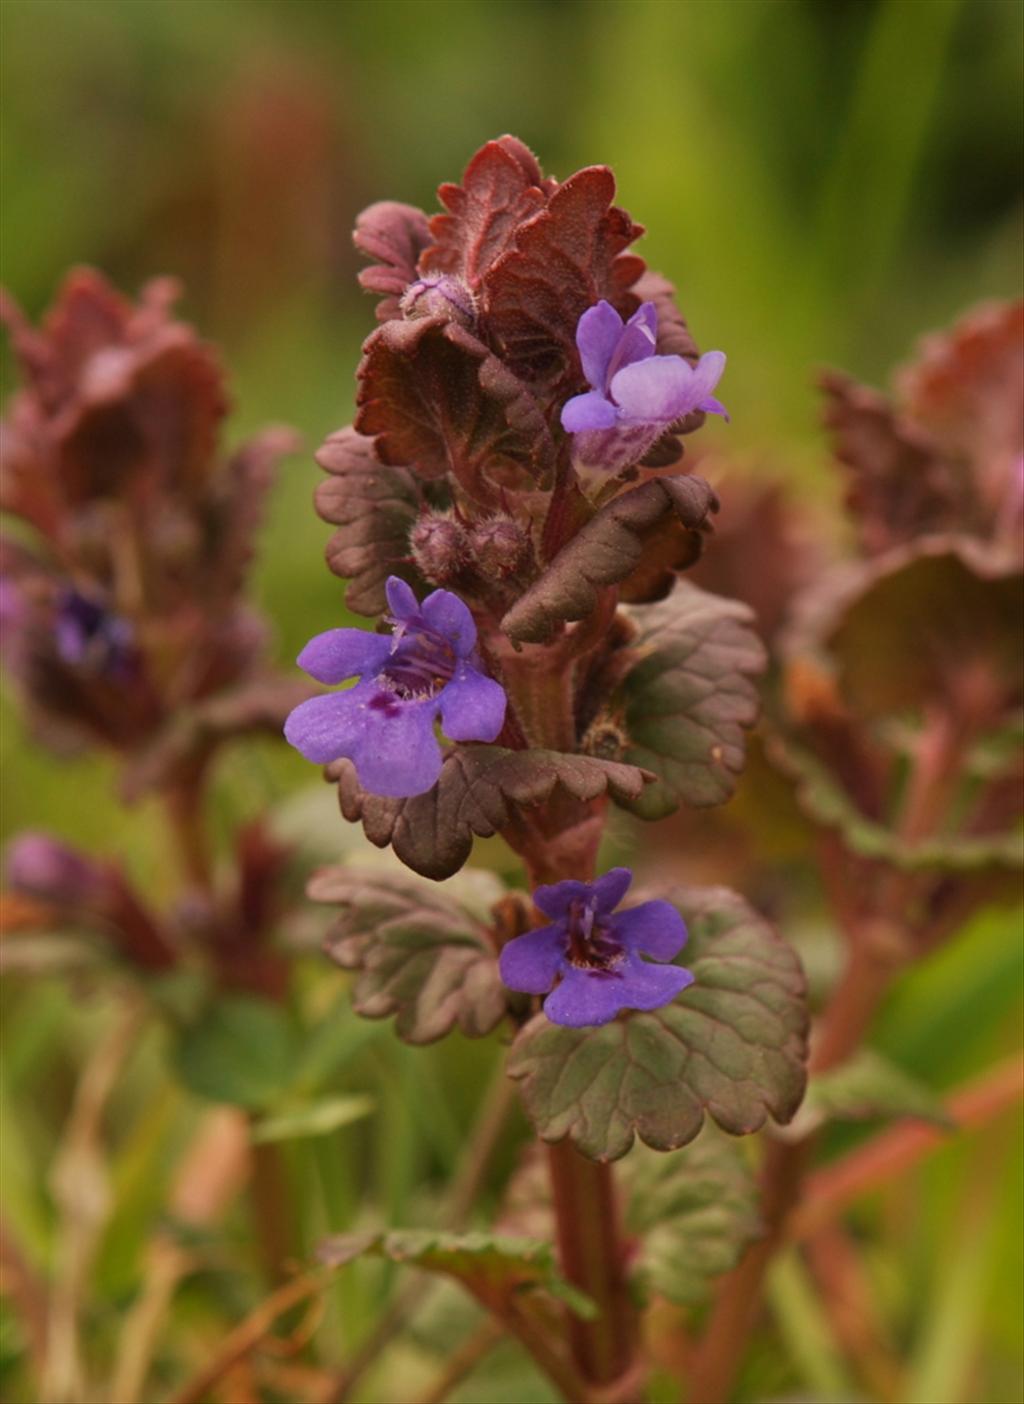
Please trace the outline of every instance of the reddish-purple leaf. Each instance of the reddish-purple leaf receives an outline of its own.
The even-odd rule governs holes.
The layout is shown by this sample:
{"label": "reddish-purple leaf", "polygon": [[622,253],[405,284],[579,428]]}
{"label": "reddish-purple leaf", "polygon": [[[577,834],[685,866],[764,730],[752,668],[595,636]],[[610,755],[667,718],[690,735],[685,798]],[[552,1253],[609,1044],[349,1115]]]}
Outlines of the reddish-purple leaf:
{"label": "reddish-purple leaf", "polygon": [[660,477],[623,493],[605,506],[572,538],[502,620],[502,629],[516,642],[544,642],[563,622],[583,619],[595,609],[601,588],[629,581],[637,571],[640,592],[651,589],[649,549],[656,543],[660,545],[655,561],[657,575],[663,579],[667,564],[660,539],[666,519],[676,522],[681,530],[667,556],[686,565],[698,555],[702,531],[708,530],[707,517],[718,509],[718,500],[710,486],[700,477]]}
{"label": "reddish-purple leaf", "polygon": [[359,273],[359,284],[367,291],[382,295],[376,311],[378,320],[383,321],[399,316],[399,301],[404,290],[417,276],[417,262],[431,239],[426,217],[418,208],[394,201],[383,201],[371,205],[358,216],[352,239],[357,249],[374,263]]}
{"label": "reddish-purple leaf", "polygon": [[644,231],[622,210],[612,205],[615,183],[608,167],[591,167],[580,170],[559,186],[544,209],[520,228],[513,245],[494,264],[483,280],[482,292],[487,333],[513,371],[533,380],[576,366],[575,329],[581,314],[603,297],[618,306],[644,270],[643,259],[623,252]]}
{"label": "reddish-purple leaf", "polygon": [[422,271],[442,272],[460,276],[474,289],[514,238],[518,228],[545,204],[541,172],[531,152],[516,139],[508,136],[489,142],[476,152],[466,167],[461,185],[443,184],[437,194],[450,213],[432,216],[428,226],[434,241],[421,258]]}
{"label": "reddish-purple leaf", "polygon": [[331,476],[316,488],[315,506],[322,519],[339,527],[325,547],[328,566],[333,573],[348,581],[346,604],[360,615],[376,616],[386,609],[384,586],[389,575],[398,574],[420,588],[423,584],[410,559],[409,533],[417,517],[418,493],[413,473],[402,467],[381,464],[374,451],[374,443],[350,426],[331,434],[316,455],[318,464]]}
{"label": "reddish-purple leaf", "polygon": [[450,474],[470,500],[488,508],[500,505],[500,488],[529,488],[548,474],[555,450],[545,420],[529,389],[478,340],[458,324],[423,319],[406,323],[392,322],[378,329],[367,341],[359,375],[357,428],[364,434],[377,436],[376,453],[388,465],[409,465],[422,479],[438,479]]}

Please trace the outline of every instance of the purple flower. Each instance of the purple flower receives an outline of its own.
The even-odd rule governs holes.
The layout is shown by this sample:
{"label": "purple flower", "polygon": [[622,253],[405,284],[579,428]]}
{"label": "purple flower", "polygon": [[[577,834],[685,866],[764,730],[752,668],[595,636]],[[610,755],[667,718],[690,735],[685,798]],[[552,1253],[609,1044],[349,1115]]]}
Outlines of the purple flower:
{"label": "purple flower", "polygon": [[482,673],[475,653],[476,627],[468,607],[454,594],[439,588],[420,604],[408,584],[393,575],[385,585],[394,633],[390,637],[353,628],[334,629],[312,639],[299,655],[298,664],[317,681],[336,684],[357,675],[360,681],[350,690],[312,698],[295,708],[285,724],[285,736],[307,759],[322,764],[344,756],[354,763],[362,787],[380,796],[408,797],[430,790],[439,778],[442,756],[433,728],[438,717],[445,735],[454,741],[494,741],[504,722],[506,695],[499,683]]}
{"label": "purple flower", "polygon": [[96,898],[103,885],[103,876],[98,864],[42,831],[25,831],[11,840],[5,852],[6,879],[12,888],[59,906],[74,907],[86,904]]}
{"label": "purple flower", "polygon": [[609,302],[603,300],[583,313],[578,323],[576,339],[583,370],[592,390],[569,400],[562,408],[561,420],[564,430],[578,436],[574,452],[581,461],[615,472],[636,463],[673,423],[697,410],[729,417],[724,407],[712,394],[725,368],[726,356],[720,351],[706,352],[694,368],[679,355],[656,355],[657,315],[653,302],[644,303],[625,324]]}
{"label": "purple flower", "polygon": [[500,951],[500,975],[509,988],[536,995],[551,991],[543,1005],[546,1016],[554,1022],[575,1028],[609,1023],[623,1009],[653,1010],[670,1002],[695,979],[689,970],[670,964],[652,964],[641,957],[646,954],[658,962],[670,962],[684,946],[688,934],[681,915],[669,902],[655,899],[613,916],[633,878],[629,868],[614,868],[592,883],[566,881],[538,888],[532,896],[537,907],[552,919],[550,924],[513,939]]}
{"label": "purple flower", "polygon": [[133,630],[129,622],[107,610],[102,604],[70,587],[63,591],[57,603],[54,626],[57,652],[65,663],[99,674],[122,677],[130,670],[133,657]]}

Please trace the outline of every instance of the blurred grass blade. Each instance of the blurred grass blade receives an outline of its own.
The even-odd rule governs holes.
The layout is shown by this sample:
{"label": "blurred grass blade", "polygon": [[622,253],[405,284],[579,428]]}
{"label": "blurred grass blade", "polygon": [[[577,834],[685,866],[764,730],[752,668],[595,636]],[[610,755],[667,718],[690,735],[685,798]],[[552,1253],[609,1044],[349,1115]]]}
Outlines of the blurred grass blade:
{"label": "blurred grass blade", "polygon": [[852,1398],[855,1392],[845,1366],[836,1349],[830,1325],[824,1313],[817,1293],[797,1252],[792,1250],[779,1257],[771,1269],[768,1286],[770,1302],[782,1337],[795,1366],[819,1404],[829,1400],[844,1400]]}
{"label": "blurred grass blade", "polygon": [[375,1109],[374,1100],[368,1096],[352,1095],[321,1099],[302,1107],[258,1120],[253,1126],[252,1139],[256,1144],[322,1136],[367,1116]]}
{"label": "blurred grass blade", "polygon": [[877,10],[859,72],[844,137],[823,188],[820,211],[818,247],[821,251],[823,282],[844,287],[851,305],[874,292],[899,239],[938,94],[961,0],[887,0]]}

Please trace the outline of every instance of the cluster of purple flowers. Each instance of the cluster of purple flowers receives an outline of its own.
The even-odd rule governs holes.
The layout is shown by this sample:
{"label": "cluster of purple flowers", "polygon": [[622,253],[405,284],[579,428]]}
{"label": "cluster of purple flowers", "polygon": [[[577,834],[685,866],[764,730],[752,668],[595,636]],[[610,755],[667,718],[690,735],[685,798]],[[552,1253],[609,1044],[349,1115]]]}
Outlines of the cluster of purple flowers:
{"label": "cluster of purple flowers", "polygon": [[[341,627],[316,636],[302,651],[297,662],[313,679],[330,685],[358,679],[352,688],[303,701],[288,717],[285,736],[307,759],[322,764],[344,757],[352,762],[363,789],[382,796],[409,797],[430,791],[439,778],[443,755],[435,733],[437,723],[450,741],[494,742],[505,723],[506,695],[500,683],[486,673],[478,652],[476,626],[468,606],[453,592],[438,588],[420,603],[406,582],[393,575],[386,584],[391,635]],[[546,996],[544,1011],[554,1022],[574,1026],[603,1025],[624,1009],[651,1010],[669,1002],[693,981],[691,973],[671,963],[687,939],[682,917],[667,901],[651,901],[621,913],[614,912],[633,878],[629,870],[617,867],[592,884],[568,881],[535,890],[534,902],[552,923],[512,940],[501,953],[501,975],[510,989]],[[589,391],[571,398],[561,410],[561,426],[575,437],[578,459],[614,471],[633,463],[671,426],[695,411],[727,415],[713,393],[726,363],[722,352],[706,352],[694,367],[678,355],[657,355],[657,312],[647,301],[626,321],[604,300],[583,314],[577,328],[577,347]],[[411,305],[443,296],[436,279],[408,290]]]}

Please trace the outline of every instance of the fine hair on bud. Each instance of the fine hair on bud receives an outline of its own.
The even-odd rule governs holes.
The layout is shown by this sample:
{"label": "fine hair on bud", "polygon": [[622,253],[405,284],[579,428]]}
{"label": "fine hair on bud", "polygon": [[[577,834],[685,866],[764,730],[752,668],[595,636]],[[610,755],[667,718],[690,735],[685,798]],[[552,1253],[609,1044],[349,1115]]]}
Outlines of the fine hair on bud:
{"label": "fine hair on bud", "polygon": [[468,539],[464,527],[449,514],[429,513],[420,517],[410,533],[410,543],[415,561],[425,578],[439,584],[444,584],[456,578],[466,566],[470,557]]}
{"label": "fine hair on bud", "polygon": [[486,576],[508,577],[521,569],[527,560],[530,548],[529,537],[522,527],[509,517],[502,515],[496,515],[473,525],[469,537],[469,546],[478,569]]}
{"label": "fine hair on bud", "polygon": [[401,299],[400,306],[403,315],[408,321],[430,317],[456,322],[466,328],[474,328],[477,315],[476,300],[472,291],[461,279],[448,275],[426,275],[408,285]]}

